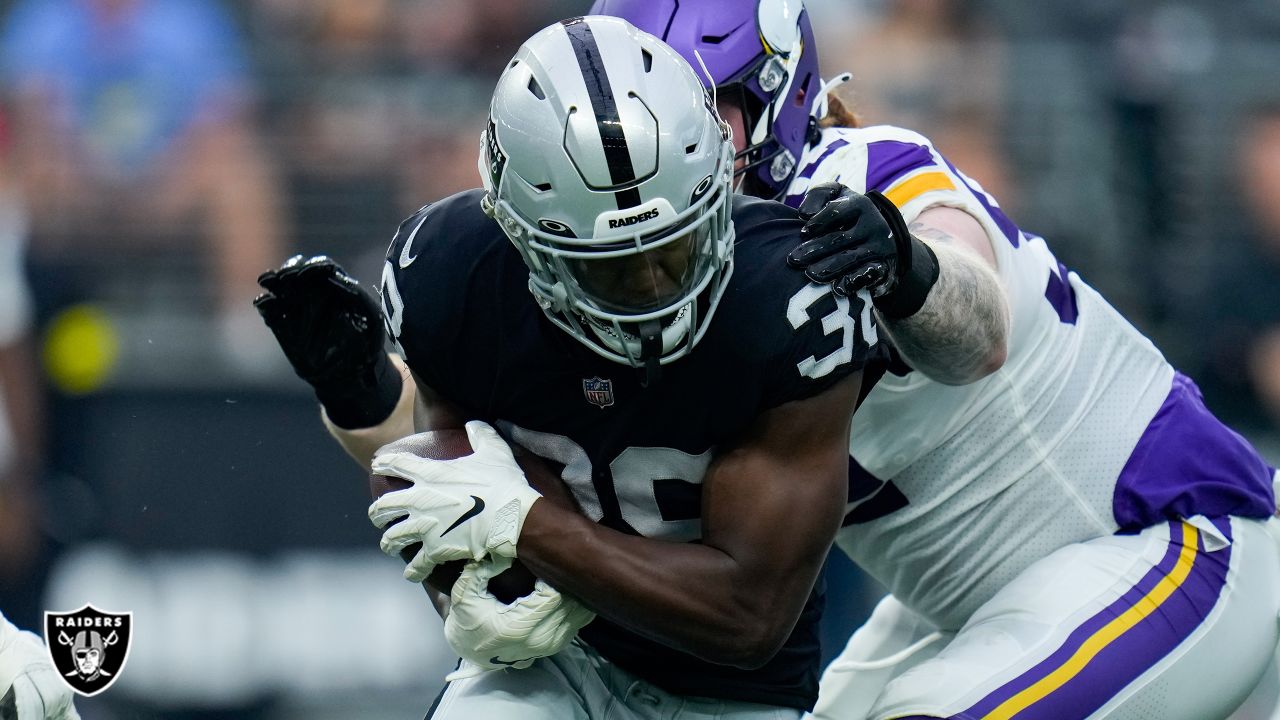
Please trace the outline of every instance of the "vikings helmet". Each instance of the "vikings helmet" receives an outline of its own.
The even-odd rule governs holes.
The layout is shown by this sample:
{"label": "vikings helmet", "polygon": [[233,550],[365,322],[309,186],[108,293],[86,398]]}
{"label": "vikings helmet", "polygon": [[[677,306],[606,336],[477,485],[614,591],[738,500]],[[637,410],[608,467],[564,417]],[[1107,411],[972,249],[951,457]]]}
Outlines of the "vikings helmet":
{"label": "vikings helmet", "polygon": [[802,0],[595,0],[591,12],[623,18],[668,43],[696,68],[704,63],[719,96],[741,107],[748,141],[738,157],[746,162],[737,172],[743,176],[741,189],[750,195],[780,199],[793,177],[804,149],[818,139],[816,119],[827,112],[812,28]]}
{"label": "vikings helmet", "polygon": [[497,83],[478,161],[486,192],[483,207],[503,228],[530,270],[529,289],[550,320],[597,353],[613,361],[653,370],[686,354],[703,335],[731,274],[734,232],[731,220],[732,141],[693,68],[668,46],[619,18],[593,16],[562,21],[537,33],[520,48]]}

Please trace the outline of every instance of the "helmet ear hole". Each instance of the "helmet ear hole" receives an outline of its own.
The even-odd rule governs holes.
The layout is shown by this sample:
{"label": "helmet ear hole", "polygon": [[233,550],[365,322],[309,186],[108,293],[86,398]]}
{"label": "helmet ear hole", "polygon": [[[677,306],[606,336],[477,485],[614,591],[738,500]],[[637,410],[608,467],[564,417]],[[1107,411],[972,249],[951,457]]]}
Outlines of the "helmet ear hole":
{"label": "helmet ear hole", "polygon": [[798,89],[793,98],[794,105],[797,107],[806,107],[806,102],[808,93],[807,91],[813,74],[808,74],[800,84]]}

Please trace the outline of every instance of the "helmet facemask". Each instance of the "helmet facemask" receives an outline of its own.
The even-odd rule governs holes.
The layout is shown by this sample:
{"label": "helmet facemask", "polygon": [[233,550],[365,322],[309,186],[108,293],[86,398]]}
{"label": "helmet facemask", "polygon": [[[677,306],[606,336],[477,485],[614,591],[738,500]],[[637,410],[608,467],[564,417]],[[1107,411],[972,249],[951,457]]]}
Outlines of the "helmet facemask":
{"label": "helmet facemask", "polygon": [[[529,290],[552,321],[601,356],[636,367],[669,363],[687,354],[701,338],[731,276],[734,233],[731,216],[731,178],[732,146],[725,142],[717,178],[706,178],[702,196],[683,212],[676,215],[661,228],[599,237],[574,238],[559,226],[560,233],[549,232],[547,221],[536,226],[518,215],[507,201],[491,202],[491,215],[498,220],[530,268]],[[657,341],[657,349],[644,348],[646,337]]]}
{"label": "helmet facemask", "polygon": [[651,382],[659,367],[686,355],[702,337],[731,275],[734,234],[731,213],[733,147],[728,130],[691,67],[666,45],[617,18],[589,17],[550,27],[526,43],[498,82],[479,162],[486,189],[484,210],[500,224],[529,267],[529,289],[549,319],[599,356],[645,370]]}

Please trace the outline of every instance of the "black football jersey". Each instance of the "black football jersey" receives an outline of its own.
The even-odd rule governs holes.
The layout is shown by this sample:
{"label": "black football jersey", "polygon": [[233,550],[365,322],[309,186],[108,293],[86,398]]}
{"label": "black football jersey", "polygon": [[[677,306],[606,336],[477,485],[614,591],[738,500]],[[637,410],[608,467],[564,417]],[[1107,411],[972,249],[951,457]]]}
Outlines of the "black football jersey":
{"label": "black football jersey", "polygon": [[[735,196],[735,266],[729,284],[703,338],[690,354],[663,367],[660,380],[646,389],[643,372],[598,356],[547,319],[528,290],[528,271],[516,249],[480,208],[481,190],[462,192],[426,207],[402,224],[388,252],[382,287],[385,319],[408,364],[420,380],[472,417],[494,424],[508,440],[563,466],[562,477],[587,517],[621,531],[674,542],[697,542],[700,536],[701,481],[719,446],[734,442],[763,410],[819,393],[846,376],[885,359],[865,297],[839,298],[786,265],[785,255],[797,242],[801,224],[794,211],[782,204]],[[820,655],[818,628],[823,590],[819,582],[784,648],[764,667],[748,670],[713,664],[653,642],[598,616],[579,636],[617,665],[673,693],[809,708],[816,698]]]}

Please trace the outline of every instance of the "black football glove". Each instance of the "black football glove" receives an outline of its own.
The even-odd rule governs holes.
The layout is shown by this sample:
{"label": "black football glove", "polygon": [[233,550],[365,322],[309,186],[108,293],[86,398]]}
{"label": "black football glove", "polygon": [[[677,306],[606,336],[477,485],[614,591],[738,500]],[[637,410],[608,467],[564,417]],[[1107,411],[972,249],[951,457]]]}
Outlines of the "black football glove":
{"label": "black football glove", "polygon": [[378,424],[390,415],[400,396],[402,379],[385,352],[385,331],[378,302],[335,262],[324,255],[305,259],[300,255],[288,259],[279,269],[267,271],[257,278],[264,291],[252,302],[279,343],[297,375],[312,385],[331,421],[342,428],[361,428]]}
{"label": "black football glove", "polygon": [[875,190],[862,195],[839,183],[824,183],[813,186],[806,194],[799,209],[800,218],[807,221],[800,234],[804,242],[791,251],[787,261],[794,267],[803,268],[810,279],[820,283],[830,283],[837,294],[850,295],[864,289],[869,290],[876,306],[884,316],[897,319],[907,317],[918,311],[938,277],[937,259],[932,250],[910,234],[901,213],[891,201]]}

